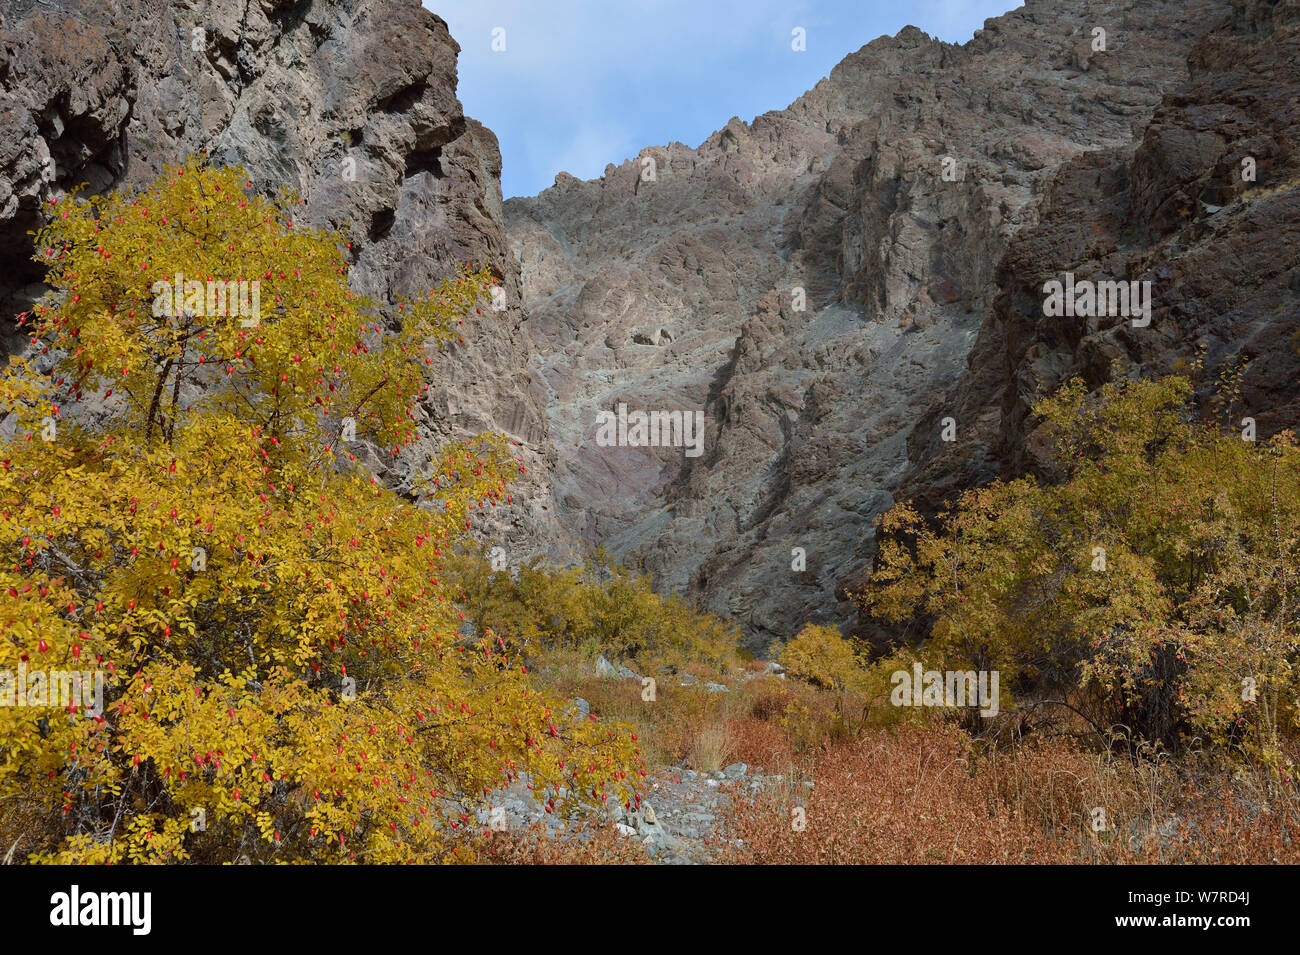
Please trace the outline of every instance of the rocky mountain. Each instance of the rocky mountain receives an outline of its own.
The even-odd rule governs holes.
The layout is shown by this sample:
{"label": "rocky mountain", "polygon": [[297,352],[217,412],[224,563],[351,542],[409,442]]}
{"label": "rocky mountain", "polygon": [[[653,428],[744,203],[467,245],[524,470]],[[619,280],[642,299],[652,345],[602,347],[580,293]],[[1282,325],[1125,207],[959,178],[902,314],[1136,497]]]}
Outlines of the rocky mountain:
{"label": "rocky mountain", "polygon": [[[1128,376],[1163,375],[1204,362],[1197,393],[1204,404],[1220,375],[1240,368],[1240,397],[1229,411],[1234,427],[1250,416],[1260,439],[1300,423],[1300,143],[1300,3],[1236,2],[1231,16],[1201,38],[1188,55],[1190,77],[1164,98],[1134,146],[1093,151],[1073,157],[1056,172],[1041,202],[1037,223],[1015,235],[997,268],[992,306],[984,317],[964,374],[931,407],[909,439],[909,466],[901,492],[931,507],[954,489],[1028,471],[1051,477],[1045,441],[1029,411],[1033,401],[1076,375],[1095,387],[1111,377],[1113,362]],[[1118,316],[1044,318],[1042,286],[1069,271],[1079,280],[1125,280],[1151,283],[1151,318],[1144,328]],[[961,441],[945,448],[934,424],[944,414],[968,425]]]}
{"label": "rocky mountain", "polygon": [[[699,146],[652,146],[588,183],[564,174],[538,197],[501,202],[496,137],[464,114],[456,97],[456,46],[444,22],[412,0],[2,0],[0,21],[0,310],[12,317],[43,291],[28,239],[44,202],[84,182],[92,193],[147,181],[192,152],[245,165],[257,188],[297,187],[307,222],[340,230],[351,244],[356,290],[387,300],[423,288],[464,260],[500,270],[507,309],[473,317],[436,369],[422,443],[385,478],[403,487],[444,440],[491,429],[511,435],[527,468],[513,501],[484,522],[484,536],[517,560],[536,553],[572,560],[598,545],[654,574],[660,590],[689,595],[742,625],[754,649],[790,636],[806,621],[856,623],[850,593],[871,567],[874,518],[900,498],[933,508],[961,488],[1030,470],[1051,477],[1031,403],[1077,373],[1096,386],[1112,373],[1159,374],[1205,356],[1204,386],[1231,363],[1246,361],[1235,417],[1254,417],[1262,437],[1297,423],[1297,225],[1298,0],[1036,0],[991,21],[965,45],[944,44],[912,28],[867,44],[786,109],[728,123]],[[1151,319],[1044,316],[1043,284],[1067,272],[1081,279],[1151,282]],[[609,441],[600,414],[626,409],[703,415],[702,445],[668,431],[659,445]],[[25,341],[7,319],[0,327],[5,352],[21,351]]]}
{"label": "rocky mountain", "polygon": [[[1025,291],[1058,262],[1037,258],[1029,237],[1071,232],[1073,247],[1062,241],[1060,261],[1094,242],[1095,222],[1120,184],[1101,175],[1141,143],[1143,190],[1128,215],[1150,231],[1181,221],[1159,194],[1163,180],[1184,181],[1187,155],[1210,162],[1204,113],[1166,99],[1189,81],[1188,59],[1201,35],[1233,13],[1227,2],[1033,2],[993,20],[962,46],[939,42],[914,28],[869,43],[786,109],[729,123],[694,150],[678,143],[650,148],[588,183],[561,173],[552,189],[504,205],[510,243],[522,266],[524,301],[557,456],[552,494],[575,548],[599,544],[652,572],[663,590],[689,594],[741,624],[755,648],[790,636],[807,620],[850,623],[854,608],[846,596],[874,555],[872,521],[901,495],[934,497],[1017,463],[1004,420],[1023,420],[1021,383],[1040,360],[1063,374],[1069,362],[1040,359],[1033,334],[1056,343],[1066,332],[1042,325],[1042,302]],[[598,416],[623,404],[630,410],[703,410],[706,439],[698,457],[676,446],[605,446]],[[1007,270],[1018,270],[1017,255],[1033,264],[1016,286],[1029,328],[1008,328]],[[952,416],[961,453],[946,452],[937,427]],[[1071,218],[1070,197],[1094,203],[1083,222]]]}
{"label": "rocky mountain", "polygon": [[[41,204],[83,182],[91,193],[149,181],[167,164],[204,151],[218,164],[243,163],[257,189],[297,188],[310,224],[340,229],[351,244],[353,289],[386,300],[427,287],[463,262],[489,263],[502,272],[507,309],[467,318],[462,338],[435,370],[425,438],[389,481],[402,485],[445,438],[502,430],[516,440],[529,474],[513,492],[517,507],[485,530],[491,537],[519,549],[557,533],[543,488],[551,454],[543,413],[528,370],[531,346],[523,328],[518,273],[506,248],[499,181],[501,158],[494,134],[463,114],[456,92],[457,45],[442,20],[411,0],[4,0],[0,8],[0,308],[8,317],[20,313],[42,290],[27,231],[37,226]],[[22,348],[24,341],[7,318],[2,327],[6,352]]]}

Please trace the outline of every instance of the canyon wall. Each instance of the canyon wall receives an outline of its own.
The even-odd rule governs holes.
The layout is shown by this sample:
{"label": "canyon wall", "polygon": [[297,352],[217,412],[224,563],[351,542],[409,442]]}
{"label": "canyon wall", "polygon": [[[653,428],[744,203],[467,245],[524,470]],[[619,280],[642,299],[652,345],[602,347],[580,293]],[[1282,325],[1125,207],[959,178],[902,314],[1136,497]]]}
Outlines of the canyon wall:
{"label": "canyon wall", "polygon": [[[506,201],[507,230],[522,269],[525,303],[557,455],[552,494],[575,549],[599,544],[651,572],[662,590],[687,594],[741,624],[755,650],[790,636],[806,621],[853,623],[850,591],[874,555],[873,520],[902,494],[942,493],[988,472],[973,465],[947,475],[930,440],[944,407],[934,401],[986,369],[977,347],[989,348],[986,325],[1000,301],[1003,259],[1017,236],[1036,226],[1064,171],[1132,151],[1166,94],[1188,81],[1188,55],[1201,34],[1231,13],[1226,1],[1142,2],[1034,2],[993,20],[963,46],[940,42],[913,28],[869,43],[786,109],[729,123],[694,150],[678,143],[651,148],[586,183],[564,174],[538,197]],[[631,409],[704,409],[707,433],[701,457],[673,447],[602,447],[596,440],[597,414],[623,403]],[[1003,424],[999,400],[972,392],[955,415],[965,445],[975,447]]]}
{"label": "canyon wall", "polygon": [[[296,188],[308,223],[340,231],[350,245],[355,289],[384,301],[424,288],[463,262],[492,264],[505,286],[507,310],[468,316],[463,337],[434,368],[420,446],[399,465],[372,464],[395,487],[407,486],[443,441],[490,429],[508,433],[526,467],[510,506],[489,512],[480,533],[516,562],[534,554],[574,560],[598,546],[654,575],[659,590],[685,595],[739,623],[755,651],[790,636],[808,620],[860,627],[849,595],[871,570],[874,518],[902,498],[932,510],[963,488],[1029,471],[1052,477],[1046,441],[1029,408],[1074,374],[1097,386],[1113,374],[1151,375],[1205,364],[1197,384],[1202,401],[1223,368],[1244,362],[1236,418],[1255,417],[1262,437],[1297,424],[1297,113],[1297,0],[1035,1],[990,21],[964,45],[942,43],[913,28],[868,43],[787,108],[727,124],[698,146],[655,145],[588,182],[563,174],[537,197],[501,201],[496,137],[464,114],[456,97],[456,45],[442,20],[410,0],[8,0],[0,11],[0,344],[10,354],[26,347],[11,319],[44,290],[28,237],[48,200],[84,183],[91,193],[145,183],[191,153],[245,166],[257,189]],[[1081,279],[1150,281],[1153,320],[1044,317],[1042,284],[1067,271]],[[603,447],[597,417],[623,403],[631,410],[704,412],[703,454],[689,457],[682,447]]]}

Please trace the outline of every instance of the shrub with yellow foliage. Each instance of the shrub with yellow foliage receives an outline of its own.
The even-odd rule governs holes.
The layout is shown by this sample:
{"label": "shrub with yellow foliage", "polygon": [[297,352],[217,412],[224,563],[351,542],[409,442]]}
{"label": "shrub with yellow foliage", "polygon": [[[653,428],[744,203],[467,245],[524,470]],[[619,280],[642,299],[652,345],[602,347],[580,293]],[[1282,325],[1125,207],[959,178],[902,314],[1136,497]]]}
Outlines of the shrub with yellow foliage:
{"label": "shrub with yellow foliage", "polygon": [[553,570],[535,559],[519,567],[516,572],[492,570],[490,561],[470,552],[452,563],[452,577],[465,595],[466,615],[481,630],[490,629],[503,636],[509,645],[534,649],[568,647],[635,661],[651,674],[664,667],[680,670],[695,665],[717,670],[739,662],[739,633],[735,626],[713,615],[695,610],[679,597],[655,594],[648,577],[618,565],[601,551],[581,567]]}
{"label": "shrub with yellow foliage", "polygon": [[1295,735],[1300,637],[1300,452],[1289,432],[1257,444],[1249,432],[1221,431],[1191,414],[1189,380],[1175,376],[1159,380],[1111,383],[1095,394],[1077,380],[1035,408],[1054,437],[1060,480],[1050,485],[1027,478],[968,491],[933,525],[909,505],[898,505],[882,519],[877,568],[862,600],[869,611],[888,621],[921,620],[927,628],[925,654],[953,669],[1000,670],[1003,686],[1041,705],[1070,705],[1103,737],[1140,737],[1176,750],[1195,737],[1267,767],[1284,782],[1295,776],[1284,740]]}
{"label": "shrub with yellow foliage", "polygon": [[[550,810],[637,799],[640,750],[623,728],[574,719],[536,689],[524,668],[493,635],[463,639],[455,597],[444,584],[445,555],[465,536],[478,506],[501,501],[516,466],[504,437],[490,434],[439,452],[413,502],[390,491],[347,450],[355,438],[394,458],[411,451],[427,389],[428,349],[454,337],[456,323],[492,286],[489,270],[465,271],[391,314],[349,290],[343,240],[294,221],[296,198],[252,195],[240,169],[213,169],[194,159],[140,192],[58,201],[36,243],[52,291],[24,318],[33,358],[12,360],[0,380],[6,433],[0,458],[0,672],[88,671],[104,678],[103,711],[26,696],[0,708],[0,797],[20,818],[44,820],[39,830],[5,834],[29,860],[57,862],[424,861],[467,857],[469,816],[454,816],[450,798],[479,795],[527,770]],[[258,280],[261,315],[212,308],[203,283]],[[201,284],[170,309],[159,290],[178,273]],[[68,413],[68,404],[95,394],[107,412],[107,423]]]}
{"label": "shrub with yellow foliage", "polygon": [[841,691],[856,689],[864,673],[853,645],[834,627],[817,625],[809,623],[781,649],[778,661],[793,677],[805,680],[819,687]]}

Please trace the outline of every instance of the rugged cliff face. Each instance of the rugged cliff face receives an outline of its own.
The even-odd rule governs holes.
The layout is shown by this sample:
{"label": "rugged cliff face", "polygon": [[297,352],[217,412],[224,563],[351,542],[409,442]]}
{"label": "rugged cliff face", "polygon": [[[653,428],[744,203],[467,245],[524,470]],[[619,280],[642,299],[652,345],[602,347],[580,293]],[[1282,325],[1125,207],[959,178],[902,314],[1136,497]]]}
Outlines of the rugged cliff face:
{"label": "rugged cliff face", "polygon": [[[651,149],[589,183],[564,175],[537,197],[506,202],[508,235],[522,265],[525,299],[558,457],[553,491],[563,523],[579,546],[599,543],[653,572],[661,589],[690,593],[743,625],[755,647],[790,635],[808,619],[848,622],[854,615],[844,592],[873,554],[872,522],[900,493],[949,488],[986,471],[920,473],[942,454],[927,441],[942,411],[934,398],[987,371],[971,355],[1001,297],[999,264],[1016,236],[1039,223],[1044,198],[1069,172],[1130,152],[1165,94],[1187,80],[1187,56],[1198,36],[1230,12],[1225,0],[1031,4],[994,20],[962,47],[941,43],[912,28],[868,44],[787,109],[726,126],[694,150],[678,144]],[[704,409],[707,435],[701,457],[674,447],[603,447],[596,441],[597,413],[624,402],[633,410]],[[956,418],[964,440],[974,446],[1002,426],[1002,404],[973,393]]]}
{"label": "rugged cliff face", "polygon": [[[1036,225],[1015,236],[997,270],[996,292],[965,371],[953,388],[936,401],[911,437],[903,493],[931,506],[955,488],[1033,470],[1050,476],[1045,439],[1029,412],[1033,401],[1076,375],[1095,386],[1109,379],[1116,361],[1122,375],[1151,376],[1192,367],[1203,357],[1198,394],[1206,400],[1218,377],[1232,367],[1241,368],[1240,399],[1230,410],[1233,423],[1253,417],[1260,439],[1300,422],[1300,156],[1300,111],[1300,3],[1237,2],[1231,17],[1203,37],[1189,53],[1190,79],[1165,97],[1135,147],[1094,151],[1073,158],[1054,175]],[[1042,285],[1068,271],[1080,279],[1149,281],[1152,310],[1150,326],[1138,327],[1122,316],[1044,318]],[[959,443],[944,445],[934,423],[948,414],[968,426]]]}
{"label": "rugged cliff face", "polygon": [[[342,230],[351,243],[355,291],[386,299],[426,287],[464,261],[501,268],[508,308],[466,321],[463,338],[433,373],[440,386],[429,401],[424,457],[447,437],[500,429],[517,440],[530,477],[513,494],[517,504],[489,534],[521,550],[556,533],[543,486],[551,453],[539,402],[530,389],[529,342],[522,327],[518,273],[508,252],[502,223],[499,152],[494,134],[463,114],[455,93],[457,46],[443,21],[412,0],[7,0],[0,15],[0,289],[0,308],[11,318],[42,292],[27,231],[37,225],[42,202],[85,182],[92,193],[150,180],[166,165],[203,150],[219,163],[243,163],[258,188],[294,187],[301,193],[307,222]],[[8,317],[3,324],[6,350],[19,350],[24,342]],[[410,474],[387,474],[398,485]]]}
{"label": "rugged cliff face", "polygon": [[[962,488],[1028,472],[1054,479],[1049,440],[1030,411],[1034,401],[1077,375],[1095,388],[1117,374],[1133,378],[1190,372],[1204,410],[1243,430],[1251,418],[1258,440],[1300,424],[1300,116],[1300,4],[1245,1],[1191,49],[1189,79],[1165,97],[1135,147],[1089,151],[1061,166],[1044,196],[1037,224],[1015,235],[997,269],[993,305],[986,313],[965,371],[951,388],[937,397],[909,438],[909,465],[898,493],[930,510]],[[1069,272],[1078,280],[1149,282],[1151,322],[1143,327],[1120,315],[1045,318],[1043,285]],[[949,415],[961,424],[958,442],[943,443],[938,422]],[[1240,395],[1226,410],[1221,406],[1224,378],[1235,378]],[[860,631],[878,637],[887,635],[861,620]]]}

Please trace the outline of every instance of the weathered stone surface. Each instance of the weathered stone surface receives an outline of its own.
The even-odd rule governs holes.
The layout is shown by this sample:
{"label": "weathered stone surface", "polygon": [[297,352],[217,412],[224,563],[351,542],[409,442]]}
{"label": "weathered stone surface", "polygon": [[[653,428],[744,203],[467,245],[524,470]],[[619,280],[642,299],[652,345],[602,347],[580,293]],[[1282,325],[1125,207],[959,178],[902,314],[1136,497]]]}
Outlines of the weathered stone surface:
{"label": "weathered stone surface", "polygon": [[[677,143],[649,149],[591,183],[563,175],[539,196],[505,203],[510,244],[520,258],[525,299],[558,457],[553,492],[563,525],[574,533],[574,549],[599,544],[654,573],[661,590],[690,594],[744,626],[754,647],[791,636],[806,620],[849,622],[853,610],[842,589],[872,557],[872,519],[894,501],[934,399],[958,382],[997,291],[996,269],[1013,235],[1037,222],[1043,194],[1068,160],[1131,147],[1166,92],[1187,79],[1186,58],[1197,36],[1228,13],[1226,1],[1062,3],[1036,1],[994,20],[962,47],[938,42],[912,27],[864,46],[790,107],[744,123],[735,118],[694,150]],[[693,459],[674,447],[600,447],[595,440],[597,413],[623,402],[631,409],[704,409],[705,453]],[[992,406],[970,410],[991,427],[1000,413]],[[1094,26],[1106,30],[1106,51],[1091,50]],[[1213,146],[1201,137],[1191,143],[1199,156]]]}

